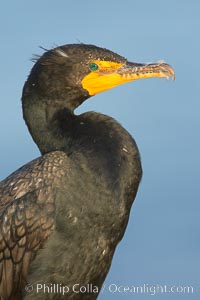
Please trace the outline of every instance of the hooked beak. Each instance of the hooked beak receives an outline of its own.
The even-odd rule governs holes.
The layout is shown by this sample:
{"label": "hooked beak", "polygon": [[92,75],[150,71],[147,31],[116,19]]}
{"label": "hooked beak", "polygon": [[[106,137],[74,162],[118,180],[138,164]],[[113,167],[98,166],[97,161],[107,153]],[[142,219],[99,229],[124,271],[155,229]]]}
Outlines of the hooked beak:
{"label": "hooked beak", "polygon": [[170,78],[175,79],[175,73],[172,67],[168,64],[162,62],[145,64],[131,63],[133,62],[120,63],[104,61],[98,61],[98,60],[94,62],[98,65],[98,70],[91,72],[83,78],[82,83],[83,88],[87,90],[91,96],[114,87],[134,80],[146,78],[159,77],[163,77],[168,79]]}
{"label": "hooked beak", "polygon": [[140,64],[128,62],[128,63],[123,66],[119,68],[117,73],[122,76],[125,80],[125,82],[134,80],[139,79],[157,77],[163,77],[167,79],[172,78],[174,81],[175,77],[175,73],[172,67],[168,64],[162,62],[158,63]]}

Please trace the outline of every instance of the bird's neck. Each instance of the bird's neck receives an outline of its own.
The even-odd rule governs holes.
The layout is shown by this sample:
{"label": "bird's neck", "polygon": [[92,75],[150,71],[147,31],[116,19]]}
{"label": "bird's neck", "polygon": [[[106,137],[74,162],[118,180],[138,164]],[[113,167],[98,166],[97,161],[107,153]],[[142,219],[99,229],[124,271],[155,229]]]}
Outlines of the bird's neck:
{"label": "bird's neck", "polygon": [[[80,167],[87,170],[86,174],[93,174],[96,181],[104,182],[104,186],[109,186],[117,196],[119,191],[123,194],[125,188],[131,184],[123,181],[128,179],[132,180],[133,176],[132,172],[136,172],[135,177],[137,181],[140,176],[136,173],[141,170],[138,149],[133,139],[123,127],[111,117],[93,112],[88,112],[81,115],[77,116],[70,109],[63,105],[57,103],[45,105],[45,101],[37,103],[30,98],[23,102],[23,108],[24,118],[33,139],[36,143],[41,153],[43,154],[58,150],[64,151]],[[121,185],[124,185],[123,189]]]}
{"label": "bird's neck", "polygon": [[23,115],[28,128],[32,137],[34,141],[37,145],[41,153],[44,154],[53,151],[59,150],[63,150],[66,152],[70,152],[73,136],[73,126],[75,126],[76,121],[76,117],[70,109],[69,109],[63,104],[55,101],[54,103],[42,101],[40,104],[32,99],[27,99],[29,101],[23,102]]}

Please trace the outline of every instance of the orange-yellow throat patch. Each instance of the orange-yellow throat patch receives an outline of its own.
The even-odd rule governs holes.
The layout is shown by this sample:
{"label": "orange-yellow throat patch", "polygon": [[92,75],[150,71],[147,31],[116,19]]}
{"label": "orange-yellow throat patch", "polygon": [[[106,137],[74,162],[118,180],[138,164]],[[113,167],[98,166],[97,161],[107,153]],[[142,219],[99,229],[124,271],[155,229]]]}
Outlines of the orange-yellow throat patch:
{"label": "orange-yellow throat patch", "polygon": [[83,78],[82,83],[83,88],[86,89],[91,96],[112,88],[125,82],[127,81],[121,75],[117,73],[117,70],[125,64],[108,61],[102,61],[96,60],[92,62],[98,64],[98,68],[96,71],[92,71],[87,75]]}

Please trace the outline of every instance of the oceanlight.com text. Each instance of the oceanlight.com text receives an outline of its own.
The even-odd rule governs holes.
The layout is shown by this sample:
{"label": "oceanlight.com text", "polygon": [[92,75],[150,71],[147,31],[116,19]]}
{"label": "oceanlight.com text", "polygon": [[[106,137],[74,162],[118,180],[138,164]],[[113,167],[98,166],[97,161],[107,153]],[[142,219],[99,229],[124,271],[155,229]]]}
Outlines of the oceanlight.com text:
{"label": "oceanlight.com text", "polygon": [[109,293],[116,294],[148,294],[152,296],[160,294],[193,294],[194,292],[194,287],[190,285],[168,285],[154,284],[156,285],[146,283],[141,285],[122,285],[113,283],[106,286],[105,284],[102,288],[103,293],[106,289]]}

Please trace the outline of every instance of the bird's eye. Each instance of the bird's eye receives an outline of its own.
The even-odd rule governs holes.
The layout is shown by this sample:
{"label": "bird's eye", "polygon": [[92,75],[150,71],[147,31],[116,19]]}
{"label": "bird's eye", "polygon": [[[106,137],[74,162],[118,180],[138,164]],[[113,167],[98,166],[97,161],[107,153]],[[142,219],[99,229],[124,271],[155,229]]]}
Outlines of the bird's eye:
{"label": "bird's eye", "polygon": [[90,62],[89,67],[91,71],[96,71],[99,67],[96,63],[91,63]]}

